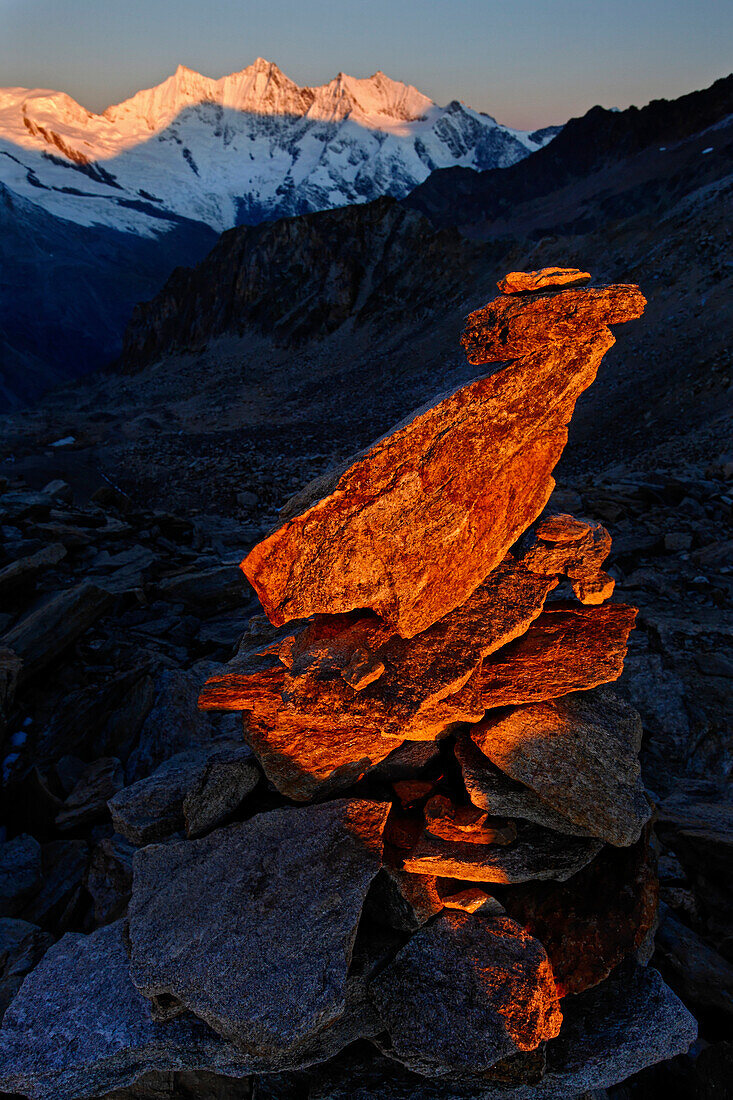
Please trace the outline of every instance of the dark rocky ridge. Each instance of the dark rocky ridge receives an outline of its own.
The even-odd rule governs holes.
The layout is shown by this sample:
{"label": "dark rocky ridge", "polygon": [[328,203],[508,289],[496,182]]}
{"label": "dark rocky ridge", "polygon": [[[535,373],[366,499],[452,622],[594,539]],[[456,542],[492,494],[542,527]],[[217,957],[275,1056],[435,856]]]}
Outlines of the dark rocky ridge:
{"label": "dark rocky ridge", "polygon": [[[411,323],[429,322],[436,311],[462,293],[473,266],[483,252],[454,231],[432,233],[422,217],[403,209],[394,199],[384,198],[360,207],[347,207],[225,232],[209,255],[195,268],[177,268],[157,298],[135,308],[124,338],[120,367],[133,373],[170,352],[200,350],[216,335],[250,330],[273,336],[278,343],[297,345],[328,336],[337,330],[374,323],[381,327],[399,322],[403,303],[410,301]],[[429,281],[416,280],[414,261],[418,255],[421,269],[432,272]]]}
{"label": "dark rocky ridge", "polygon": [[611,111],[596,105],[582,117],[570,119],[554,140],[525,161],[501,171],[489,170],[481,173],[471,169],[453,168],[437,170],[405,200],[405,204],[427,214],[436,225],[456,225],[470,227],[474,233],[478,225],[487,224],[512,212],[516,206],[542,197],[603,170],[612,169],[652,146],[676,144],[717,124],[733,113],[733,74],[702,90],[671,101],[657,99],[641,109],[633,106],[623,111]]}

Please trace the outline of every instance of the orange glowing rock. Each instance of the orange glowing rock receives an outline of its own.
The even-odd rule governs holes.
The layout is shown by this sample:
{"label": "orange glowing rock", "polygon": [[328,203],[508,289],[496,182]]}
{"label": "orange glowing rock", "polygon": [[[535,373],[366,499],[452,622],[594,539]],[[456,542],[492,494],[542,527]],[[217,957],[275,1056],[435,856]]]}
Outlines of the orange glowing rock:
{"label": "orange glowing rock", "polygon": [[[578,396],[592,383],[602,357],[615,341],[607,326],[640,316],[646,302],[636,286],[615,286],[599,289],[569,289],[535,298],[502,296],[470,316],[462,341],[472,364],[487,364],[516,360],[412,414],[404,424],[360,454],[353,463],[310,484],[283,509],[283,524],[252,550],[242,565],[273,624],[321,613],[342,613],[358,608],[372,608],[403,637],[411,638],[459,607],[502,560],[515,540],[541,512],[554,486],[551,473],[567,441],[567,427]],[[356,667],[355,685],[367,682]]]}
{"label": "orange glowing rock", "polygon": [[566,606],[546,608],[523,636],[487,658],[462,689],[435,705],[425,717],[426,723],[478,722],[490,708],[554,699],[573,691],[583,691],[617,679],[621,675],[628,636],[634,624],[637,609],[623,604],[606,604],[601,607]]}
{"label": "orange glowing rock", "polygon": [[499,825],[473,806],[454,806],[446,796],[436,795],[425,805],[425,829],[432,836],[447,840],[484,845],[491,844],[508,845],[516,839],[516,828],[511,824]]}
{"label": "orange glowing rock", "polygon": [[363,728],[358,720],[347,714],[323,715],[319,722],[312,719],[303,720],[286,712],[280,712],[273,723],[259,720],[253,715],[244,716],[244,737],[256,754],[265,774],[281,793],[297,801],[307,801],[348,787],[360,779],[369,768],[387,757],[403,741],[385,738],[377,731]]}
{"label": "orange glowing rock", "polygon": [[[200,708],[245,711],[245,737],[258,756],[268,778],[286,796],[302,801],[347,787],[406,740],[435,740],[457,722],[478,722],[490,707],[549,699],[616,679],[621,674],[626,642],[636,611],[621,604],[594,608],[575,607],[538,613],[555,580],[531,573],[509,558],[463,606],[411,642],[392,634],[376,617],[323,617],[268,648],[268,659],[249,670],[216,676],[206,684],[199,701]],[[351,663],[355,645],[379,660],[385,672],[357,692],[341,674]]]}
{"label": "orange glowing rock", "polygon": [[578,269],[565,269],[557,267],[547,267],[537,271],[525,272],[513,272],[508,274],[496,284],[500,292],[507,295],[522,294],[564,287],[571,287],[584,285],[590,281],[591,275]]}
{"label": "orange glowing rock", "polygon": [[519,556],[523,565],[531,571],[543,574],[562,574],[570,579],[574,593],[581,603],[594,605],[602,604],[612,593],[616,582],[600,568],[611,550],[611,537],[602,525],[579,520],[569,515],[553,515],[540,519],[520,540]]}
{"label": "orange glowing rock", "polygon": [[226,709],[246,711],[245,736],[258,755],[269,779],[285,794],[299,801],[349,785],[406,739],[434,740],[453,722],[452,715],[433,721],[431,707],[463,686],[484,658],[523,633],[540,613],[547,593],[557,584],[555,577],[532,572],[509,556],[461,607],[414,639],[407,642],[374,615],[320,616],[278,642],[266,646],[244,671],[226,673],[208,680],[199,700],[201,709]]}
{"label": "orange glowing rock", "polygon": [[481,911],[485,912],[494,908],[498,908],[498,904],[492,896],[477,887],[473,887],[442,895],[443,906],[447,909],[454,909],[469,913]]}

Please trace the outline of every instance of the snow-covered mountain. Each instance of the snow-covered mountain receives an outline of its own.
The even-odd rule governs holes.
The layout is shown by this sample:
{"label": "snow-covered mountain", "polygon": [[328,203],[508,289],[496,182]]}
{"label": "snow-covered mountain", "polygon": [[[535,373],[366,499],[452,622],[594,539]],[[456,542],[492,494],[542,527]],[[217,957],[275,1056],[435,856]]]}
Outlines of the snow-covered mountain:
{"label": "snow-covered mountain", "polygon": [[55,216],[86,226],[104,227],[144,236],[157,236],[181,218],[202,223],[219,232],[238,224],[254,224],[271,218],[372,200],[384,194],[403,197],[437,168],[457,165],[479,169],[509,166],[549,141],[558,128],[526,133],[499,125],[493,118],[455,101],[441,108],[414,87],[392,80],[380,72],[364,80],[341,74],[321,87],[299,87],[274,65],[260,58],[242,71],[215,81],[181,66],[169,79],[99,114],[92,114],[64,93],[18,88],[0,89],[0,183]]}

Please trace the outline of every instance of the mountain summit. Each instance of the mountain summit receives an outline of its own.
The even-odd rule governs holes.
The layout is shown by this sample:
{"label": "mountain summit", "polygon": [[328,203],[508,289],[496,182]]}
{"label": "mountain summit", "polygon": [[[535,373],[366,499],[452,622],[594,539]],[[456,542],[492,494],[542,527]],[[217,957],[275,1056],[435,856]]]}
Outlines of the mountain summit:
{"label": "mountain summit", "polygon": [[455,166],[483,169],[509,166],[549,141],[556,128],[530,134],[501,126],[491,117],[456,101],[442,108],[412,86],[391,79],[380,71],[365,80],[341,74],[319,87],[299,87],[274,64],[261,58],[240,72],[214,80],[181,66],[165,81],[95,115],[61,92],[15,88],[0,90],[0,183],[54,215],[84,226],[103,226],[148,237],[158,235],[181,217],[202,223],[219,232],[238,224],[254,224],[273,218],[372,200],[386,194],[401,198],[437,168]]}

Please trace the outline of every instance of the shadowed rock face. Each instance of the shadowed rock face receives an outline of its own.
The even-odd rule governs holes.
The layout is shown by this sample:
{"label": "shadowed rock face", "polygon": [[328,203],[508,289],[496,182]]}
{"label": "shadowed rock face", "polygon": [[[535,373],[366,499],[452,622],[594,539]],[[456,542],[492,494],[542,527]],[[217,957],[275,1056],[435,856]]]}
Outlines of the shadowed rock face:
{"label": "shadowed rock face", "polygon": [[461,768],[463,780],[472,803],[493,816],[519,818],[557,831],[580,836],[590,836],[588,830],[574,824],[563,814],[554,811],[538,797],[533,790],[521,783],[514,781],[499,768],[477,748],[470,736],[467,727],[457,738],[454,748],[456,758]]}
{"label": "shadowed rock face", "polygon": [[658,894],[655,857],[649,846],[649,829],[632,847],[620,849],[607,846],[592,862],[564,883],[537,883],[512,887],[502,893],[502,901],[508,913],[543,944],[551,961],[559,995],[576,994],[601,982],[624,959],[640,949],[656,922]]}
{"label": "shadowed rock face", "polygon": [[625,846],[635,842],[652,812],[641,781],[638,754],[641,746],[642,728],[638,712],[608,690],[596,689],[567,695],[553,701],[486,714],[484,719],[470,730],[470,735],[477,748],[507,775],[529,787],[550,810],[565,816],[574,824],[612,844]]}
{"label": "shadowed rock face", "polygon": [[463,339],[470,363],[493,364],[513,359],[508,365],[446,396],[442,401],[415,413],[408,421],[360,455],[350,467],[312,483],[285,508],[286,523],[253,549],[242,566],[274,624],[317,613],[339,613],[369,606],[406,637],[413,637],[465,601],[543,508],[554,485],[551,474],[567,440],[567,427],[578,397],[593,380],[604,353],[614,342],[607,325],[641,316],[645,302],[637,287],[614,286],[597,290],[573,289],[524,297],[505,295],[470,317]]}
{"label": "shadowed rock face", "polygon": [[185,826],[189,836],[200,835],[221,822],[252,790],[258,782],[260,773],[247,746],[236,742],[216,742],[209,746],[189,749],[166,760],[149,776],[126,787],[109,800],[109,808],[116,831],[138,847],[156,841]]}
{"label": "shadowed rock face", "polygon": [[216,831],[202,840],[147,847],[136,853],[129,923],[133,983],[167,1016],[189,1008],[249,1055],[277,1060],[300,1047],[321,1029],[340,1020],[347,1007],[347,975],[356,929],[368,887],[381,865],[381,836],[390,805],[356,800],[343,800],[303,809],[280,809]]}

